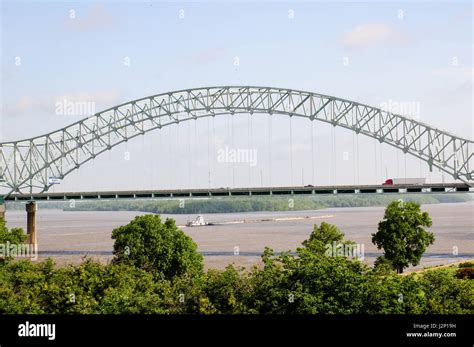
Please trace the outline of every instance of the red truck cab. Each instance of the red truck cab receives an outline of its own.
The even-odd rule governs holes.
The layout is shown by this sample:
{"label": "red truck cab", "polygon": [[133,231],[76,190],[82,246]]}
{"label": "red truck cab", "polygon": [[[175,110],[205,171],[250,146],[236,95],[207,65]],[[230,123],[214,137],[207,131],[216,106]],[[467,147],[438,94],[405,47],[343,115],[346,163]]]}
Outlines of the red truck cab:
{"label": "red truck cab", "polygon": [[383,183],[381,184],[383,185],[393,185],[393,179],[388,179]]}

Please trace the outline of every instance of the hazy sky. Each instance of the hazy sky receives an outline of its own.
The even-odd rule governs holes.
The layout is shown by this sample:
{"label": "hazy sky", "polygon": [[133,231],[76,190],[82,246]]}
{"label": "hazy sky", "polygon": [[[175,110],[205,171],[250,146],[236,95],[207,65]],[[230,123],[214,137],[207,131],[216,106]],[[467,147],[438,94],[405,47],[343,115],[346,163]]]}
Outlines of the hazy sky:
{"label": "hazy sky", "polygon": [[[55,113],[55,104],[64,100],[93,103],[96,112],[136,98],[184,88],[221,85],[255,85],[292,88],[332,95],[377,106],[386,103],[409,105],[412,117],[470,139],[474,138],[472,103],[472,22],[473,10],[471,1],[427,2],[284,2],[262,1],[230,2],[90,2],[2,1],[1,6],[1,142],[47,133],[83,118],[88,114],[62,115]],[[299,119],[292,119],[290,140],[290,119],[284,116],[273,117],[270,142],[269,117],[265,115],[244,115],[189,122],[149,133],[100,156],[66,178],[55,190],[91,190],[227,186],[310,184],[378,183],[389,177],[405,177],[405,156],[394,149],[348,131]],[[255,167],[247,163],[223,163],[218,160],[218,152],[227,147],[231,149],[248,149],[256,151]],[[438,172],[429,173],[425,164],[408,157],[406,163],[408,177],[423,176],[435,182],[443,179]]]}

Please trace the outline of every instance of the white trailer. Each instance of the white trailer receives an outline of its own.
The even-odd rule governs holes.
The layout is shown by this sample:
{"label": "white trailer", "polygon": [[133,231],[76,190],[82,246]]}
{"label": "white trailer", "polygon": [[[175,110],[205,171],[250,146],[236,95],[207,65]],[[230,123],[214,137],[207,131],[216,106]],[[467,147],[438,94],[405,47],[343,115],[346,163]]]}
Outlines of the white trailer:
{"label": "white trailer", "polygon": [[426,183],[426,178],[391,178],[386,180],[383,184],[384,185],[422,185]]}

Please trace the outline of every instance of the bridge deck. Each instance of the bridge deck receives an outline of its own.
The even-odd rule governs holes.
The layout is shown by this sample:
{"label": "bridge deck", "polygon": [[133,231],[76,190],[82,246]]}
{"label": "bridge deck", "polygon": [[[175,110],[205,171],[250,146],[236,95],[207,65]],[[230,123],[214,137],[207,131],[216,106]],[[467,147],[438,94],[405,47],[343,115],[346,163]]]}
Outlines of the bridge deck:
{"label": "bridge deck", "polygon": [[354,195],[377,194],[405,194],[410,193],[429,194],[452,193],[461,192],[470,193],[474,192],[474,188],[464,183],[433,183],[435,184],[411,185],[369,185],[323,186],[304,186],[282,187],[224,188],[198,189],[149,190],[119,191],[68,192],[50,192],[34,194],[12,194],[4,199],[7,201],[26,201],[30,200],[39,201],[45,200],[49,201],[72,200],[92,200],[139,199],[180,198],[203,198],[218,197],[241,196],[274,196],[297,195]]}

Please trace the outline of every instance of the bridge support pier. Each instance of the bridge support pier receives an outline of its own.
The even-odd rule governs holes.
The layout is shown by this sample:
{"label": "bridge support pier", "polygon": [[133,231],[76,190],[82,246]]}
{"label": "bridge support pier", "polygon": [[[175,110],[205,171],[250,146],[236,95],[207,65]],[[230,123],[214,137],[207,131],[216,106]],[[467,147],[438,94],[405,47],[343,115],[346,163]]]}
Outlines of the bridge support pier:
{"label": "bridge support pier", "polygon": [[0,195],[0,219],[3,219],[5,221],[6,206],[5,202],[4,197],[3,195]]}
{"label": "bridge support pier", "polygon": [[36,248],[37,244],[36,223],[36,215],[37,207],[35,202],[31,201],[26,204],[27,220],[27,232],[28,238],[27,240],[29,244]]}

